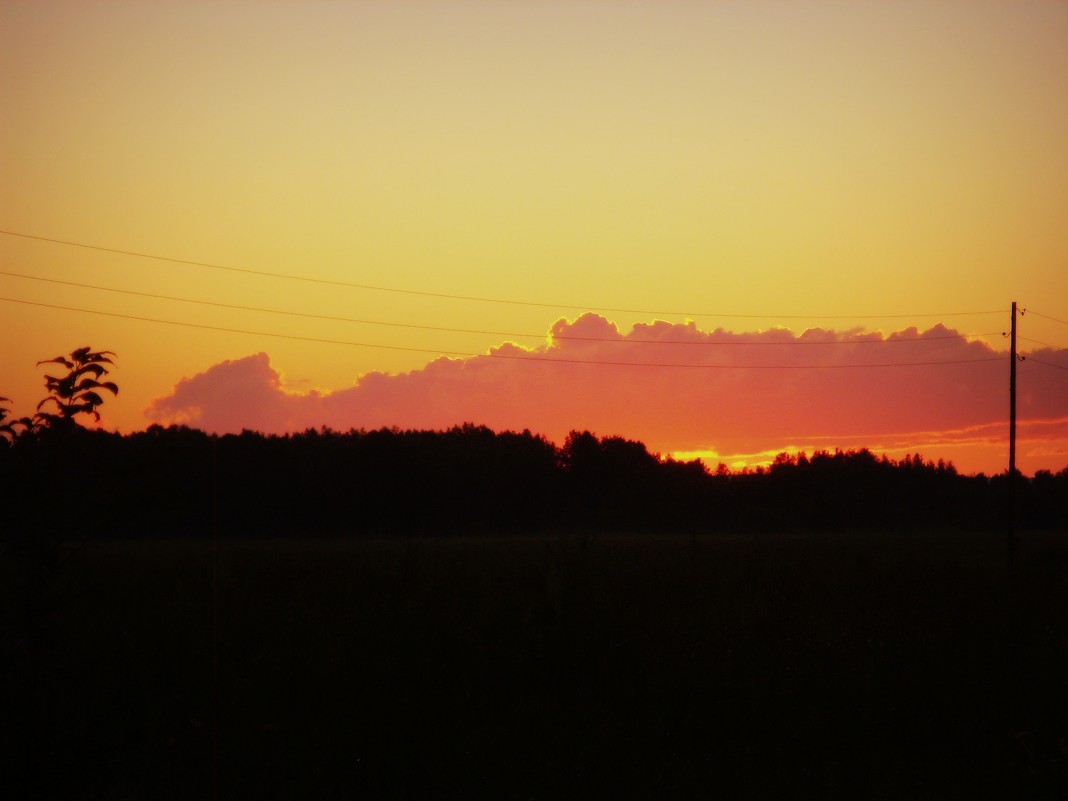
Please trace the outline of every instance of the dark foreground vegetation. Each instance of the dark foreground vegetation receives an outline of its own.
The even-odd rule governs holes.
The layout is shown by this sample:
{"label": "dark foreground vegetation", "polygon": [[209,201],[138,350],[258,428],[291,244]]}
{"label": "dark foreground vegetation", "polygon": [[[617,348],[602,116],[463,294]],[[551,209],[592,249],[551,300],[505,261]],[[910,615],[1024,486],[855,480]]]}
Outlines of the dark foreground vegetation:
{"label": "dark foreground vegetation", "polygon": [[1022,546],[1011,568],[1005,556],[1007,478],[967,477],[916,457],[893,463],[864,451],[781,458],[768,471],[734,476],[651,456],[640,443],[575,432],[560,449],[539,437],[468,426],[445,432],[313,432],[287,437],[209,435],[183,427],[121,436],[59,422],[0,439],[0,501],[5,511],[0,558],[0,792],[5,798],[496,799],[1064,798],[1068,789],[1068,471],[1016,480]]}
{"label": "dark foreground vegetation", "polygon": [[[484,427],[467,425],[446,431],[314,431],[288,436],[267,436],[253,432],[217,437],[184,427],[157,427],[124,436],[76,427],[30,432],[11,443],[0,437],[0,501],[13,528],[68,539],[82,537],[326,536],[607,531],[680,533],[803,530],[988,529],[1006,525],[1007,477],[961,476],[949,464],[926,462],[916,455],[896,462],[861,450],[779,458],[769,469],[747,474],[709,473],[701,463],[658,460],[640,442],[573,431],[561,448],[531,433],[496,433]],[[1021,528],[1068,528],[1068,468],[1055,475],[1044,471],[1028,481],[1017,476],[1017,515]]]}
{"label": "dark foreground vegetation", "polygon": [[1068,551],[1062,534],[1025,533],[1013,580],[1007,579],[1000,535],[891,532],[865,535],[762,534],[685,537],[584,535],[323,540],[131,541],[90,544],[61,558],[44,590],[10,551],[0,557],[3,667],[0,730],[5,798],[446,799],[782,799],[1062,799],[1068,786]]}

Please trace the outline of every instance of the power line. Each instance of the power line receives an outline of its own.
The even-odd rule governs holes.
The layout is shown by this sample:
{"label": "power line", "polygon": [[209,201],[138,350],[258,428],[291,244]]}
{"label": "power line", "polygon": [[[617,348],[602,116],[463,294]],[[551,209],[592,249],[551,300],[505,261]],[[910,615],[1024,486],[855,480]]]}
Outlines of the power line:
{"label": "power line", "polygon": [[1032,309],[1028,309],[1027,313],[1049,320],[1063,324],[1068,325],[1068,321],[1047,315],[1037,312]]}
{"label": "power line", "polygon": [[629,367],[711,369],[851,369],[905,367],[946,365],[1002,361],[1001,356],[970,359],[912,362],[856,364],[800,365],[727,365],[614,361],[571,359],[560,359],[531,355],[518,355],[495,353],[477,353],[438,349],[432,349],[328,339],[224,327],[145,317],[0,297],[1,301],[51,309],[91,314],[121,319],[232,333],[318,343],[422,353],[450,356],[473,357],[534,361],[549,363]]}
{"label": "power line", "polygon": [[1040,364],[1062,370],[1068,371],[1068,366],[1060,365],[1034,358],[1028,355],[1026,358],[1026,362],[1032,362]]}
{"label": "power line", "polygon": [[1047,347],[1052,349],[1059,350],[1064,350],[1065,348],[1041,341],[1037,340],[1031,338],[1018,335],[1018,339],[1022,340]]}
{"label": "power line", "polygon": [[[0,275],[22,279],[133,296],[236,310],[329,321],[393,327],[439,332],[486,335],[521,338],[546,339],[547,333],[539,334],[433,326],[362,319],[233,304],[137,291],[29,275],[0,270]],[[955,334],[871,340],[855,340],[766,342],[660,340],[624,337],[615,338],[566,335],[551,335],[557,340],[620,343],[626,344],[633,343],[664,345],[707,346],[770,346],[791,345],[814,346],[904,343],[951,339],[963,339],[996,336],[998,331],[980,334]]]}
{"label": "power line", "polygon": [[671,316],[755,319],[882,319],[928,317],[945,317],[1002,314],[1002,310],[910,314],[862,315],[783,315],[731,314],[588,306],[570,304],[527,301],[481,296],[441,293],[365,284],[260,270],[177,258],[40,236],[0,229],[0,234],[43,242],[185,265],[277,279],[433,298],[564,310]]}

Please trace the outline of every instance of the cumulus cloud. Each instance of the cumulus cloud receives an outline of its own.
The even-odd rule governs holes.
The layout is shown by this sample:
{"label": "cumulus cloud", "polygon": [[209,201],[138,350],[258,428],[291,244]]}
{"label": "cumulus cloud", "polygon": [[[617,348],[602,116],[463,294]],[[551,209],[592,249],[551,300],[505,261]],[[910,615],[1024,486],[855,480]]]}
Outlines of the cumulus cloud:
{"label": "cumulus cloud", "polygon": [[[893,453],[919,449],[935,458],[944,453],[965,465],[968,448],[1004,448],[1007,411],[1007,355],[940,324],[923,331],[911,327],[890,334],[813,328],[797,334],[785,329],[741,333],[659,321],[637,325],[625,334],[606,318],[588,313],[575,320],[560,319],[551,326],[547,343],[530,349],[507,342],[478,357],[435,359],[419,370],[401,374],[367,373],[349,387],[331,392],[290,392],[265,352],[221,363],[178,383],[170,395],[154,400],[145,413],[152,422],[186,424],[219,433],[247,428],[278,433],[325,425],[335,428],[442,428],[469,421],[500,429],[530,429],[559,442],[574,428],[641,439],[654,451],[716,454],[724,458],[791,448],[871,447]],[[1019,365],[1021,441],[1068,458],[1068,374],[1049,365],[1068,366],[1068,351],[1047,349]]]}

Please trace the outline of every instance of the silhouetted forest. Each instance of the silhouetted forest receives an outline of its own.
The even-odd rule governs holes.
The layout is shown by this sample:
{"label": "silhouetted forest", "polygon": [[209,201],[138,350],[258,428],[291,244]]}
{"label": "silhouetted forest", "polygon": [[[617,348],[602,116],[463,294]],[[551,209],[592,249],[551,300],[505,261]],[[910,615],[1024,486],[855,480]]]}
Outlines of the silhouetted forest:
{"label": "silhouetted forest", "polygon": [[[39,431],[0,445],[0,495],[11,530],[52,534],[63,540],[96,537],[311,536],[532,533],[543,531],[669,533],[814,530],[989,529],[1006,525],[1008,476],[960,475],[950,463],[925,461],[918,455],[895,461],[864,450],[779,456],[769,468],[749,472],[709,471],[700,463],[659,459],[640,442],[573,431],[560,447],[533,433],[498,432],[470,424],[444,431],[356,430],[343,433],[324,429],[283,436],[255,433],[215,436],[190,428],[153,426],[144,432],[122,435],[79,428]],[[1022,528],[1068,529],[1068,468],[1056,474],[1041,472],[1031,479],[1017,477],[1017,521]]]}
{"label": "silhouetted forest", "polygon": [[1011,568],[1005,559],[1006,477],[966,476],[916,457],[893,462],[862,451],[779,457],[769,469],[740,474],[656,458],[641,443],[576,431],[559,448],[541,437],[468,425],[441,432],[387,430],[217,437],[179,426],[121,436],[64,424],[22,431],[0,446],[0,491],[5,515],[0,550],[0,753],[6,756],[2,786],[10,798],[245,799],[560,799],[1002,798],[1063,799],[1068,785],[1068,538],[1064,537],[1068,471],[1016,480],[1022,547]]}

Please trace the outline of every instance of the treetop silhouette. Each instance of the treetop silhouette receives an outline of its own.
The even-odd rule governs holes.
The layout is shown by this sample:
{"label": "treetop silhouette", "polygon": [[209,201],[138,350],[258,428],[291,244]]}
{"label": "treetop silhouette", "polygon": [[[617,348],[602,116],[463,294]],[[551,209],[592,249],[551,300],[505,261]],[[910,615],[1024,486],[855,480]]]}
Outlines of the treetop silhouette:
{"label": "treetop silhouette", "polygon": [[[98,380],[110,372],[104,365],[115,365],[110,356],[116,355],[110,351],[94,352],[87,346],[71,351],[69,359],[61,355],[51,359],[39,361],[37,365],[56,363],[65,367],[68,371],[65,376],[45,375],[45,386],[49,393],[37,406],[33,421],[34,427],[68,427],[73,424],[76,416],[81,414],[93,415],[94,420],[99,421],[100,415],[97,409],[104,401],[98,391],[105,390],[117,396],[118,388],[115,382]],[[50,404],[55,407],[55,411],[41,411]]]}
{"label": "treetop silhouette", "polygon": [[[0,406],[0,439],[7,438],[13,440],[18,437],[20,428],[24,430],[28,429],[32,424],[30,418],[19,418],[10,420],[5,422],[11,415],[10,409]],[[6,397],[0,397],[0,402],[11,402],[11,399]]]}

